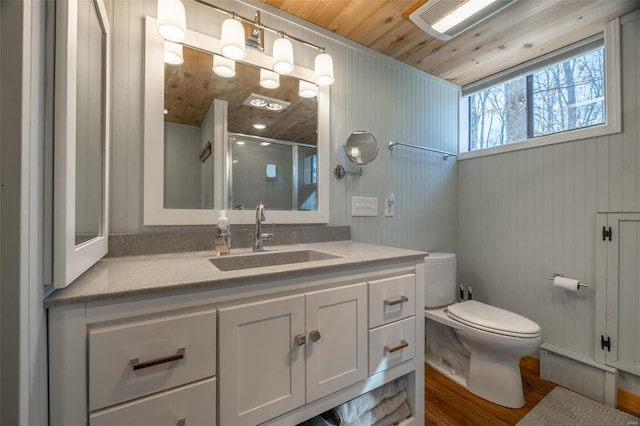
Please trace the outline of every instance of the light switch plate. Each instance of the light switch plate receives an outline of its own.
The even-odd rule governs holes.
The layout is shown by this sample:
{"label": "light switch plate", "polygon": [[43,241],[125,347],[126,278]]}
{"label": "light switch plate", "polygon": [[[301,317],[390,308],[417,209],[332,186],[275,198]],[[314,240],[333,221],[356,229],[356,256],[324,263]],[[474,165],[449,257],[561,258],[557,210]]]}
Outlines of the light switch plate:
{"label": "light switch plate", "polygon": [[352,196],[352,206],[351,211],[353,217],[360,216],[371,216],[375,217],[378,216],[378,206],[377,208],[378,200],[376,197],[366,197]]}

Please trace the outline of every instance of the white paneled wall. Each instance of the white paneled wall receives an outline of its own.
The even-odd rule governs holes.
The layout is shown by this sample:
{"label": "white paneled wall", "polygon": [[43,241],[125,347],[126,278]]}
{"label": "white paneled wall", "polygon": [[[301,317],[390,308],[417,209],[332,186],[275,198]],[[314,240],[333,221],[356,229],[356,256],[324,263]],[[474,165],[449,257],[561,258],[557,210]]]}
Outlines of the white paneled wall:
{"label": "white paneled wall", "polygon": [[[325,47],[334,60],[336,82],[331,88],[331,167],[345,160],[340,150],[350,133],[356,130],[369,130],[377,138],[380,149],[379,157],[365,168],[364,177],[350,175],[339,181],[331,173],[330,188],[331,200],[330,225],[352,225],[352,240],[427,250],[457,250],[458,226],[457,164],[453,158],[445,162],[436,154],[400,147],[391,153],[386,146],[390,139],[456,152],[458,87],[362,48],[357,48],[331,35],[309,31],[297,24],[263,12],[262,22]],[[112,160],[111,231],[116,233],[172,229],[142,226],[142,123],[143,103],[142,82],[143,16],[155,16],[156,0],[113,1],[114,65],[114,96]],[[184,0],[189,28],[199,31],[217,33],[224,16],[215,12],[210,16],[203,12],[203,6],[188,0]],[[350,218],[351,195],[378,196],[380,213],[377,218]],[[390,192],[395,192],[396,214],[392,219],[382,216],[384,196]],[[245,16],[253,16],[254,8],[235,1],[224,1],[221,6]],[[314,50],[296,47],[296,62],[307,67],[313,67]],[[270,51],[271,34],[267,33],[266,53]]]}
{"label": "white paneled wall", "polygon": [[622,19],[623,133],[614,135],[459,161],[459,204],[460,208],[459,257],[459,280],[473,287],[477,298],[528,316],[542,326],[544,341],[594,358],[595,286],[572,293],[552,288],[547,278],[555,271],[595,285],[596,212],[604,211],[640,211],[640,111],[640,84],[637,79],[640,69],[640,11]]}

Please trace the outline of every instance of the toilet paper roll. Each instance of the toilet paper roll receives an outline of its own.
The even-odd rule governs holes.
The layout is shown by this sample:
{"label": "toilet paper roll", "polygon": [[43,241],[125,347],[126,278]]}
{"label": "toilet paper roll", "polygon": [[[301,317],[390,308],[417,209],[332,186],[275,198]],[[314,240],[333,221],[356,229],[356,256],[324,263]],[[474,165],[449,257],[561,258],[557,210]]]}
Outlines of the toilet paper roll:
{"label": "toilet paper roll", "polygon": [[567,277],[556,276],[553,281],[553,286],[561,288],[572,291],[578,291],[579,289],[579,281],[575,279],[565,278]]}

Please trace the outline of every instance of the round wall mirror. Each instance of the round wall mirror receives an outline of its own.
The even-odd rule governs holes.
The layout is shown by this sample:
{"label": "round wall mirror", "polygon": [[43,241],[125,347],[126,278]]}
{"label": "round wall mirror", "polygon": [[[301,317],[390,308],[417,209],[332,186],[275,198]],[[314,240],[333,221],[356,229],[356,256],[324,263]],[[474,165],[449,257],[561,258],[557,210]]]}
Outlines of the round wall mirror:
{"label": "round wall mirror", "polygon": [[[377,156],[379,151],[375,137],[371,133],[364,131],[354,131],[348,138],[346,143],[343,147],[347,157],[350,161],[361,166],[367,164],[374,160]],[[334,174],[338,179],[342,179],[347,174],[356,174],[363,175],[362,166],[359,171],[348,171],[339,163],[334,170]]]}
{"label": "round wall mirror", "polygon": [[364,165],[369,163],[377,157],[379,150],[377,147],[377,142],[375,138],[371,133],[364,131],[355,131],[348,138],[344,149],[349,160],[359,165]]}

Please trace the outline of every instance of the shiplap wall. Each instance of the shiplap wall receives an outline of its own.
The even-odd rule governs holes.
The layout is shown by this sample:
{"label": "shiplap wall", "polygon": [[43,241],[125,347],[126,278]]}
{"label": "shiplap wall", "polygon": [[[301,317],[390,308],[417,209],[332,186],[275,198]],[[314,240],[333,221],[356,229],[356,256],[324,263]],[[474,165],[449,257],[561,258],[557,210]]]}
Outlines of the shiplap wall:
{"label": "shiplap wall", "polygon": [[[452,151],[456,151],[458,87],[363,48],[358,48],[322,30],[312,31],[303,27],[293,18],[286,20],[271,14],[274,10],[260,3],[249,5],[235,1],[225,1],[218,4],[245,16],[253,16],[256,6],[263,8],[262,22],[324,47],[333,56],[336,82],[331,88],[331,167],[345,160],[340,150],[350,133],[356,130],[369,130],[377,138],[380,149],[379,157],[365,168],[364,177],[349,175],[342,180],[334,178],[331,170],[321,170],[330,174],[330,225],[352,225],[352,240],[427,250],[457,250],[458,226],[457,166],[455,159],[445,161],[437,154],[400,147],[392,153],[385,147],[390,139]],[[114,58],[111,207],[111,233],[162,231],[176,229],[168,227],[146,227],[142,225],[143,133],[143,17],[156,15],[156,0],[113,1]],[[216,12],[207,13],[206,7],[185,0],[188,28],[217,35],[224,16]],[[380,213],[377,218],[350,218],[351,195],[378,196]],[[312,68],[316,51],[294,44],[296,63]],[[384,196],[391,191],[395,193],[396,209],[394,218],[385,218],[382,214]],[[270,51],[271,34],[267,33],[266,52]]]}
{"label": "shiplap wall", "polygon": [[[640,211],[640,116],[638,109],[640,98],[640,11],[622,18],[621,33],[623,130],[620,134],[459,161],[460,230],[459,235],[459,280],[473,287],[476,298],[527,316],[542,325],[544,341],[594,358],[595,347],[596,213],[607,211],[626,212]],[[547,279],[555,271],[594,285],[575,294],[555,289]],[[640,392],[640,381],[632,376],[622,376],[623,386],[636,393]]]}

